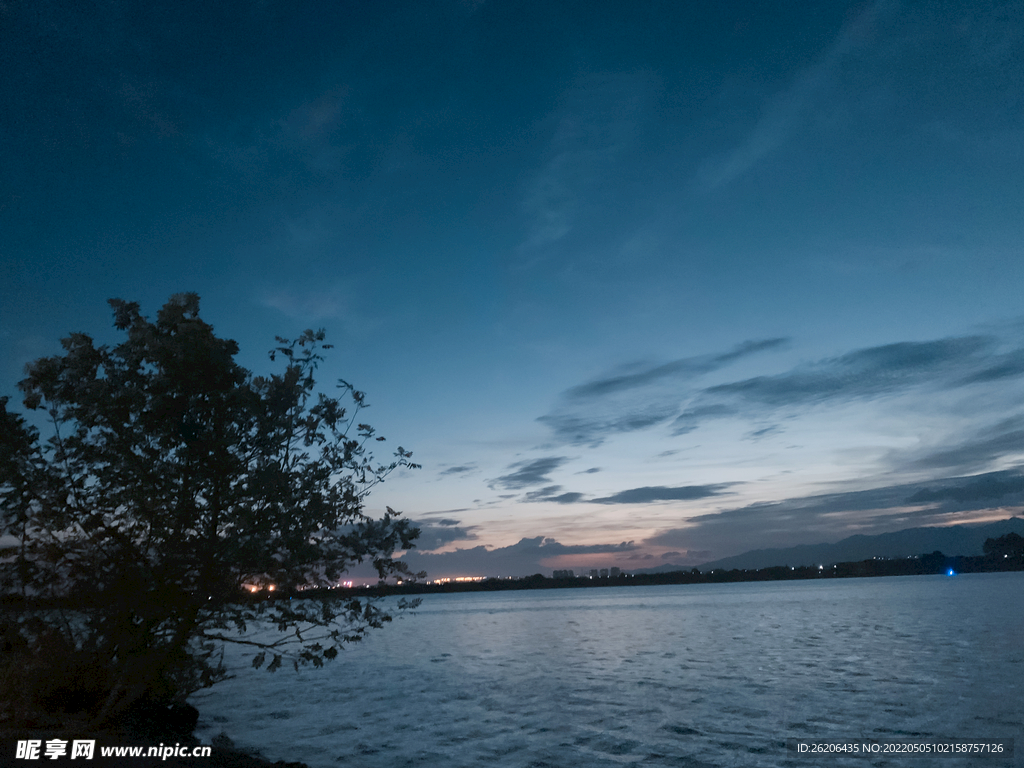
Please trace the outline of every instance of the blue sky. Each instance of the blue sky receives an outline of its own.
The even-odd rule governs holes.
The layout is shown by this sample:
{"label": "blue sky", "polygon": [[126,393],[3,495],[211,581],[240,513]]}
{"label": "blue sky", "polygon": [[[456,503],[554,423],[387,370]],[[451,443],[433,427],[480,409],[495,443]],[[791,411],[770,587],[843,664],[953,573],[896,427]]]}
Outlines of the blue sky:
{"label": "blue sky", "polygon": [[106,298],[137,299],[151,316],[173,292],[196,291],[218,333],[238,340],[246,366],[263,371],[274,337],[323,326],[336,347],[322,373],[325,383],[343,377],[368,393],[370,422],[424,465],[374,490],[369,508],[396,507],[424,525],[421,546],[408,559],[434,576],[530,573],[554,568],[693,564],[759,547],[833,541],[850,534],[1005,518],[1024,508],[1020,471],[1024,458],[1024,14],[1019,3],[802,3],[514,2],[458,0],[366,3],[83,3],[7,0],[0,4],[0,257],[0,392],[13,395],[25,362],[59,350],[58,339],[76,329],[114,339]]}

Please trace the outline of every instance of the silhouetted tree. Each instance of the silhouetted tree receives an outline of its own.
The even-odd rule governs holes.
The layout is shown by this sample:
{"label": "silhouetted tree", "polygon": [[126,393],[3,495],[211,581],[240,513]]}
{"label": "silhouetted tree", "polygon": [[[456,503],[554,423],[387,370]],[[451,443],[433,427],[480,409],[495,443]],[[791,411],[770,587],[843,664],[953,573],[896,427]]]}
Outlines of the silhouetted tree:
{"label": "silhouetted tree", "polygon": [[996,538],[990,538],[986,540],[983,546],[983,550],[986,555],[994,557],[1017,557],[1024,556],[1024,537],[1012,532]]}
{"label": "silhouetted tree", "polygon": [[[180,702],[191,692],[221,678],[223,642],[245,642],[257,652],[252,664],[274,670],[285,660],[317,666],[392,617],[373,598],[242,600],[242,590],[274,587],[279,595],[299,587],[331,585],[356,562],[372,561],[381,579],[393,574],[412,576],[393,553],[411,547],[419,531],[389,508],[381,520],[366,516],[363,505],[367,492],[398,467],[417,467],[400,446],[389,463],[375,463],[366,444],[385,440],[357,418],[365,395],[343,381],[338,385],[350,404],[315,391],[314,373],[325,348],[323,332],[306,331],[295,342],[279,338],[270,358],[284,363],[281,372],[259,377],[235,363],[236,342],[219,338],[199,316],[199,298],[194,293],[173,296],[152,323],[140,314],[139,304],[111,299],[115,327],[127,336],[117,347],[98,346],[82,332],[63,339],[64,354],[34,361],[21,384],[27,408],[47,413],[53,434],[44,446],[22,417],[0,408],[0,509],[7,546],[0,561],[4,594],[26,596],[39,610],[20,612],[13,642],[62,659],[64,681],[48,679],[50,706],[87,715],[95,723],[110,722],[141,702]],[[256,622],[278,629],[279,637],[239,634]]]}

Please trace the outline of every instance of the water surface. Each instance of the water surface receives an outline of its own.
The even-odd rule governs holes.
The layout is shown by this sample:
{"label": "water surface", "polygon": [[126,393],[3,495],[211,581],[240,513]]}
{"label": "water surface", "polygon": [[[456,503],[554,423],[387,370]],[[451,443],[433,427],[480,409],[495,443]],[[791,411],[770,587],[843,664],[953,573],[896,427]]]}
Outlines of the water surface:
{"label": "water surface", "polygon": [[[313,768],[341,765],[361,768],[506,766],[517,767],[870,765],[1021,766],[1024,728],[1024,573],[787,582],[552,590],[426,596],[419,610],[348,649],[323,670],[258,672],[237,656],[237,677],[195,697],[205,738],[223,731],[239,745],[258,749],[269,759],[301,760]],[[788,754],[784,744],[789,737],[851,739],[1017,738],[1015,759],[807,759]]]}

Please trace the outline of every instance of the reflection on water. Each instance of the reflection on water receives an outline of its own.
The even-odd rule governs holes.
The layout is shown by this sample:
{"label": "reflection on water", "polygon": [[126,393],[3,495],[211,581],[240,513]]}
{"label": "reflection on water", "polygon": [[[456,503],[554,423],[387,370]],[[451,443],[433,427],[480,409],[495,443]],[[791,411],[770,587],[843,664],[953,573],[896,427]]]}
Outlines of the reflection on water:
{"label": "reflection on water", "polygon": [[[809,766],[813,762],[786,753],[786,738],[903,739],[1013,737],[1019,745],[1015,759],[912,759],[913,767],[1024,764],[1024,573],[794,582],[586,589],[427,596],[416,614],[388,626],[323,670],[256,672],[239,656],[238,677],[196,697],[205,738],[224,731],[241,746],[256,747],[272,759],[302,760],[312,766],[580,766]],[[906,760],[828,758],[828,765],[903,765]]]}

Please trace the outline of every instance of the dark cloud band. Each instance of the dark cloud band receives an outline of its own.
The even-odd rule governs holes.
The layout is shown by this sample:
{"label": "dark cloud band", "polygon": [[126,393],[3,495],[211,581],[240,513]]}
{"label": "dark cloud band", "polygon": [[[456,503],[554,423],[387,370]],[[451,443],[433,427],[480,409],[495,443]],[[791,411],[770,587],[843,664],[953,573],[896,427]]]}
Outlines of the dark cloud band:
{"label": "dark cloud band", "polygon": [[594,503],[609,504],[637,504],[664,501],[684,501],[697,500],[720,495],[726,491],[733,483],[699,485],[676,487],[657,486],[653,487],[643,487],[625,490],[607,497],[592,499]]}

